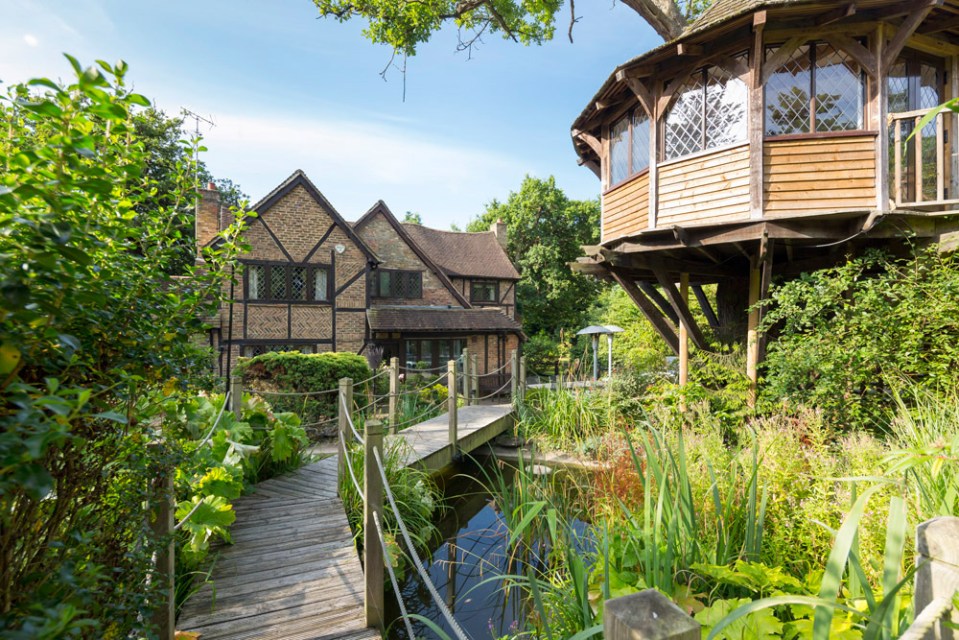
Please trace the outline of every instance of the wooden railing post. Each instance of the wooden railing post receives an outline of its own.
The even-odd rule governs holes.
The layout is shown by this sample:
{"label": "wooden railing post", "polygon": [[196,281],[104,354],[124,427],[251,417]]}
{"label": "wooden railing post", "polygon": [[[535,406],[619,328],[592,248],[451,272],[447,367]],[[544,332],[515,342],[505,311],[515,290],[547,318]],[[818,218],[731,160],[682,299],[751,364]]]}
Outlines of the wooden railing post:
{"label": "wooden railing post", "polygon": [[470,355],[468,349],[464,349],[462,353],[463,361],[462,384],[462,393],[465,406],[470,406],[471,402],[470,359]]}
{"label": "wooden railing post", "polygon": [[237,421],[241,421],[243,388],[243,378],[240,376],[233,376],[231,379],[231,403],[230,407]]}
{"label": "wooden railing post", "polygon": [[384,556],[375,521],[383,522],[383,486],[374,451],[378,451],[381,461],[385,458],[383,451],[383,430],[381,421],[371,419],[365,422],[364,507],[364,563],[365,591],[364,608],[367,627],[382,629],[384,617]]}
{"label": "wooden railing post", "polygon": [[[174,520],[175,509],[174,478],[173,470],[167,464],[161,464],[157,478],[153,479],[153,495],[150,518],[150,528],[155,540],[164,542],[157,552],[154,577],[162,586],[156,590],[162,594],[153,611],[152,622],[156,626],[159,640],[173,640],[175,629],[175,587],[174,583],[175,569]],[[165,449],[161,442],[150,443],[151,456],[156,459],[164,455]]]}
{"label": "wooden railing post", "polygon": [[525,400],[527,389],[527,365],[526,356],[521,356],[519,363],[519,376],[520,380],[519,393],[519,400],[521,404],[525,402]]}
{"label": "wooden railing post", "polygon": [[515,349],[511,351],[510,361],[511,381],[511,402],[515,404],[517,402],[519,379],[518,353]]}
{"label": "wooden railing post", "polygon": [[477,405],[479,396],[479,384],[478,361],[478,354],[470,354],[471,361],[470,366],[471,383],[473,403]]}
{"label": "wooden railing post", "polygon": [[604,637],[608,640],[701,640],[701,625],[685,613],[669,599],[654,589],[648,589],[644,591],[606,601],[604,605]]}
{"label": "wooden railing post", "polygon": [[[917,570],[915,578],[914,610],[917,617],[932,601],[939,599],[951,600],[959,588],[959,518],[950,516],[941,516],[918,525],[916,531],[916,556]],[[950,620],[947,614],[923,637],[929,639],[951,639],[957,637],[954,631],[945,625]],[[951,622],[959,622],[959,615],[953,611]]]}
{"label": "wooden railing post", "polygon": [[388,417],[390,432],[395,434],[397,429],[398,420],[399,398],[399,357],[392,357],[390,361],[389,398],[389,410]]}
{"label": "wooden railing post", "polygon": [[448,361],[448,406],[449,428],[449,441],[451,449],[451,457],[456,459],[458,448],[458,416],[457,412],[458,408],[458,398],[456,381],[457,373],[457,364],[455,360]]}
{"label": "wooden railing post", "polygon": [[337,402],[338,431],[341,437],[337,445],[339,452],[338,463],[337,488],[338,494],[344,480],[346,472],[346,457],[348,453],[344,445],[352,440],[352,436],[348,421],[350,417],[348,412],[352,405],[352,395],[353,387],[351,378],[341,378],[339,383]]}

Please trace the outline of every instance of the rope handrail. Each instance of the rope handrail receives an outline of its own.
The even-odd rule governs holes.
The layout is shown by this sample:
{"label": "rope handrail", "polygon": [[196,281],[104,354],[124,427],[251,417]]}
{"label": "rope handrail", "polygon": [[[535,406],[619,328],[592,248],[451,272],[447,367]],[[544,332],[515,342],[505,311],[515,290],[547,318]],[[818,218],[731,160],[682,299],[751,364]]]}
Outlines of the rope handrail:
{"label": "rope handrail", "polygon": [[289,392],[273,391],[250,389],[243,389],[243,392],[262,396],[267,395],[271,396],[292,397],[298,397],[320,395],[332,393],[337,393],[339,390],[335,388],[326,390],[305,392]]}
{"label": "rope handrail", "polygon": [[511,365],[511,363],[507,362],[500,367],[494,370],[481,374],[474,374],[478,377],[486,377],[498,374]]}
{"label": "rope handrail", "polygon": [[416,637],[409,619],[408,613],[393,568],[390,554],[386,545],[385,536],[380,522],[378,513],[373,511],[373,518],[377,533],[377,537],[382,547],[386,566],[394,592],[396,600],[400,609],[400,612],[408,633],[408,637],[412,640]]}
{"label": "rope handrail", "polygon": [[445,401],[439,401],[441,402],[434,403],[430,405],[421,413],[413,417],[397,423],[394,427],[398,429],[402,427],[408,426],[413,424],[417,424],[419,420],[434,410],[442,407]]}
{"label": "rope handrail", "polygon": [[362,413],[366,411],[369,407],[374,407],[382,401],[374,398],[373,401],[361,407],[354,401],[354,411],[357,413]]}
{"label": "rope handrail", "polygon": [[303,428],[308,428],[317,427],[337,422],[338,419],[335,417],[322,421],[310,423],[306,423],[299,425]]}
{"label": "rope handrail", "polygon": [[360,435],[355,426],[351,416],[351,411],[346,405],[345,395],[340,395],[340,404],[344,412],[348,426],[349,426],[356,440],[362,444],[365,444],[365,439]]}
{"label": "rope handrail", "polygon": [[448,365],[445,364],[435,367],[420,368],[416,367],[401,367],[401,371],[407,373],[414,374],[424,372],[434,372],[443,370],[447,370],[446,369]]}
{"label": "rope handrail", "polygon": [[356,490],[359,495],[361,502],[365,501],[364,493],[357,480],[346,443],[341,431],[338,435],[343,448],[342,453],[346,463],[350,477]]}
{"label": "rope handrail", "polygon": [[460,640],[471,640],[465,633],[458,624],[444,601],[439,595],[428,574],[423,567],[423,563],[415,549],[406,526],[401,517],[385,473],[384,467],[378,449],[374,447],[373,454],[376,466],[383,485],[384,493],[396,519],[397,524],[412,559],[421,578],[456,636]]}
{"label": "rope handrail", "polygon": [[508,379],[507,382],[500,387],[489,394],[484,396],[478,397],[473,400],[477,401],[486,400],[492,398],[497,395],[501,393],[512,383],[512,379]]}
{"label": "rope handrail", "polygon": [[366,379],[352,383],[355,385],[361,385],[375,380],[381,377],[390,373],[390,369],[385,369],[377,373]]}
{"label": "rope handrail", "polygon": [[224,414],[226,407],[230,404],[232,392],[228,390],[225,395],[223,404],[220,409],[211,427],[204,438],[200,442],[197,446],[197,449],[201,448],[209,442],[213,435],[220,420]]}

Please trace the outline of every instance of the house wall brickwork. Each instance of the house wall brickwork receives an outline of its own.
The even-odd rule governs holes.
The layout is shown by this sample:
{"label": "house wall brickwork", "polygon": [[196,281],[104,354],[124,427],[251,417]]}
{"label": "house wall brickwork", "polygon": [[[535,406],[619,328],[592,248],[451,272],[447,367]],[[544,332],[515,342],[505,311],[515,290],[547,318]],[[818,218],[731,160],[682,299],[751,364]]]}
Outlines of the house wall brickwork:
{"label": "house wall brickwork", "polygon": [[482,282],[487,282],[494,281],[498,283],[499,289],[499,302],[494,305],[474,303],[474,306],[481,307],[498,306],[507,316],[516,319],[516,313],[515,282],[510,280],[500,280],[485,278],[450,278],[456,290],[467,300],[471,301],[471,284],[473,281]]}

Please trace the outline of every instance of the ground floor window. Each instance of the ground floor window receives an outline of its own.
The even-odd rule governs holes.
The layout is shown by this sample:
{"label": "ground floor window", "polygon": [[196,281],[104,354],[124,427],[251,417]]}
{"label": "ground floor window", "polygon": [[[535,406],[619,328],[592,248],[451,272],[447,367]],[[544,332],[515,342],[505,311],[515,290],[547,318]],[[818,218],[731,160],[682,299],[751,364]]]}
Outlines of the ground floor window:
{"label": "ground floor window", "polygon": [[287,344],[277,343],[275,344],[265,344],[245,345],[241,346],[241,356],[246,357],[252,357],[270,352],[286,352],[317,353],[317,345],[311,344]]}
{"label": "ground floor window", "polygon": [[449,361],[458,359],[466,347],[466,340],[459,338],[448,338],[444,339],[410,339],[402,341],[403,347],[403,352],[401,356],[401,364],[406,369],[434,369],[438,370],[446,365]]}

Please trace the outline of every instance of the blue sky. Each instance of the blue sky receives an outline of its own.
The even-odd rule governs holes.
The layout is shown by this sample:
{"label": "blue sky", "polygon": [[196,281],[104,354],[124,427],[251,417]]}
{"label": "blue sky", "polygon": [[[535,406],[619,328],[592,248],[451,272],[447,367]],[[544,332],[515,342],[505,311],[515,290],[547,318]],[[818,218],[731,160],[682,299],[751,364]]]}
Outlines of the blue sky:
{"label": "blue sky", "polygon": [[568,132],[571,123],[616,65],[658,44],[658,36],[634,13],[614,0],[580,0],[573,45],[566,38],[568,7],[562,10],[555,40],[541,47],[526,47],[489,35],[471,57],[456,51],[456,30],[444,30],[407,62],[405,103],[402,73],[391,69],[385,82],[379,74],[391,58],[388,48],[371,44],[361,33],[364,23],[320,20],[311,0],[170,0],[150,3],[134,0],[0,0],[0,80],[7,84],[38,76],[69,78],[69,69],[60,52],[67,51],[87,64],[97,59],[128,61],[134,87],[171,115],[185,107],[215,121],[215,127],[200,124],[209,151],[204,158],[214,175],[236,180],[254,201],[300,167],[347,219],[355,219],[380,198],[397,213],[420,211],[426,224],[444,229],[455,223],[462,227],[494,198],[502,200],[518,188],[524,175],[556,176],[558,185],[574,198],[596,198],[600,184],[590,171],[577,165]]}

